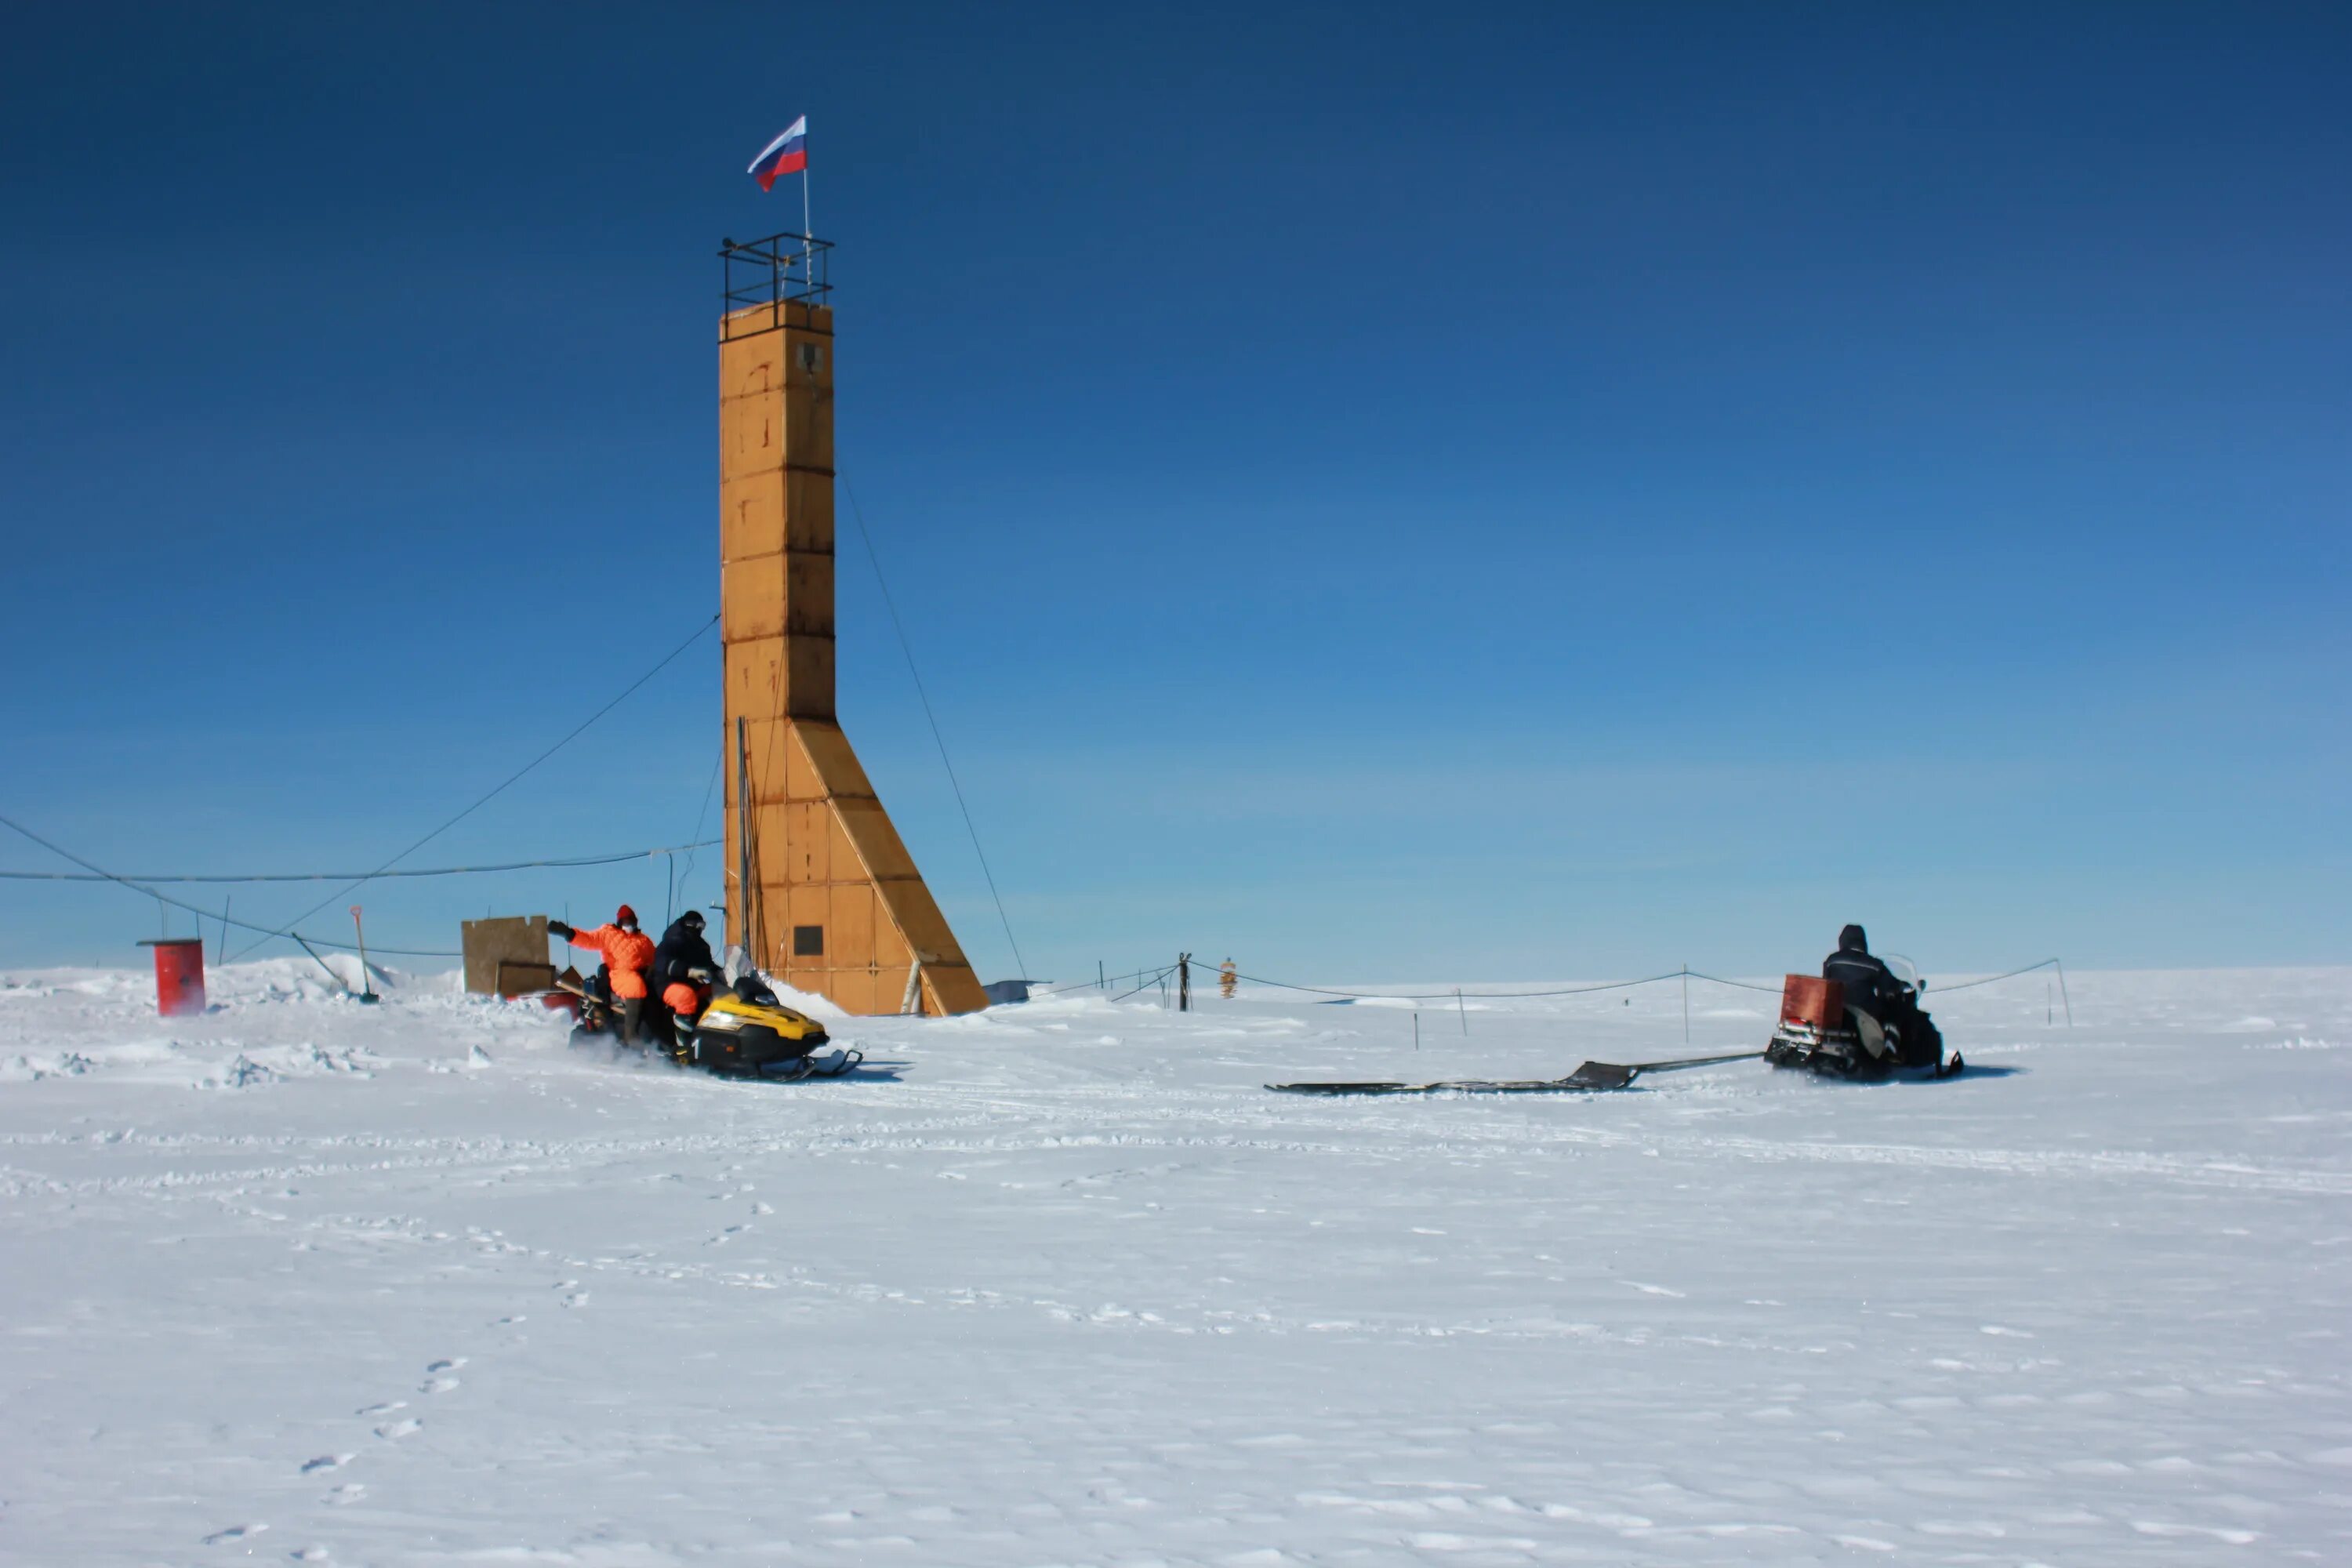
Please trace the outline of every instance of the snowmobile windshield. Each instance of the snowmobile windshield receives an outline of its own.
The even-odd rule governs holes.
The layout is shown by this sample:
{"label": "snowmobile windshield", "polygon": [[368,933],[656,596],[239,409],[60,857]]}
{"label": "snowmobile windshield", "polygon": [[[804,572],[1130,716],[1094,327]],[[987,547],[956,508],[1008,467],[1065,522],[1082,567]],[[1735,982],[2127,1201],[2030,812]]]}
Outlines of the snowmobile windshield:
{"label": "snowmobile windshield", "polygon": [[1903,955],[1891,953],[1879,955],[1889,972],[1897,981],[1916,992],[1924,991],[1925,983],[1913,961]]}

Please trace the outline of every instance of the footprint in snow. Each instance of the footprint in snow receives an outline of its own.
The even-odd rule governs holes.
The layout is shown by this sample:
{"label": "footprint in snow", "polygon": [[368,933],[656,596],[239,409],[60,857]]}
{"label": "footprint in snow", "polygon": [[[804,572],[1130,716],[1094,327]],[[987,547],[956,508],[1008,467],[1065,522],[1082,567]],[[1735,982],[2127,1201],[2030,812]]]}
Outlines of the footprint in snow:
{"label": "footprint in snow", "polygon": [[423,1422],[415,1418],[404,1418],[373,1429],[375,1436],[387,1441],[395,1441],[412,1435],[422,1428]]}
{"label": "footprint in snow", "polygon": [[346,1506],[360,1501],[364,1496],[367,1489],[363,1484],[347,1483],[334,1488],[321,1499],[329,1506]]}
{"label": "footprint in snow", "polygon": [[405,1402],[394,1400],[377,1404],[362,1408],[354,1414],[363,1417],[384,1415],[405,1407]]}
{"label": "footprint in snow", "polygon": [[236,1542],[264,1531],[269,1527],[265,1522],[228,1527],[202,1538],[202,1543],[208,1546]]}
{"label": "footprint in snow", "polygon": [[300,1473],[306,1475],[333,1470],[349,1463],[355,1456],[349,1454],[317,1456],[300,1466]]}
{"label": "footprint in snow", "polygon": [[420,1392],[437,1394],[452,1391],[460,1385],[460,1379],[449,1374],[457,1368],[466,1364],[466,1357],[436,1360],[425,1368],[426,1379],[420,1386]]}

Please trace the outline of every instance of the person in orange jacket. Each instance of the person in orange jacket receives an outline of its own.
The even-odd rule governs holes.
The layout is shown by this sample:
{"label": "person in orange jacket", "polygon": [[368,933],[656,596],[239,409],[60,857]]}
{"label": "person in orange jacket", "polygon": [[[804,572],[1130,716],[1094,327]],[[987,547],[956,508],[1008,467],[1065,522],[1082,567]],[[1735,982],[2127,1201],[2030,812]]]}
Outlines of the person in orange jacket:
{"label": "person in orange jacket", "polygon": [[599,952],[603,957],[612,995],[619,1005],[619,1037],[632,1047],[643,1044],[643,1016],[648,993],[647,975],[655,956],[656,943],[640,931],[635,910],[625,903],[619,906],[614,922],[583,932],[561,921],[550,921],[549,932],[568,942],[572,946]]}

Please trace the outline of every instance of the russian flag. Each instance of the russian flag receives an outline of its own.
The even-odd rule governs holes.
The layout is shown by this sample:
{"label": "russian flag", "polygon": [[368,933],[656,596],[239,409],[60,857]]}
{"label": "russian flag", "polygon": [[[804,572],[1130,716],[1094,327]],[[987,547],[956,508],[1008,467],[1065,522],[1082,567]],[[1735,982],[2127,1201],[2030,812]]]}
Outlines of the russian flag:
{"label": "russian flag", "polygon": [[804,171],[807,165],[806,142],[806,119],[804,114],[764,148],[752,162],[747,172],[755,177],[763,191],[770,190],[781,175]]}

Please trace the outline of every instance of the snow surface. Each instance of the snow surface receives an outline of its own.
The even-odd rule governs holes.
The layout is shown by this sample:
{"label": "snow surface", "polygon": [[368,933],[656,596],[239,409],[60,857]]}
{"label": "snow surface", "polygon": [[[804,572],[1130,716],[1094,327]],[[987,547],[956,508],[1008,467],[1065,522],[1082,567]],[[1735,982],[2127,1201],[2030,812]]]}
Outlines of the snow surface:
{"label": "snow surface", "polygon": [[[1267,1094],[1264,1082],[1306,1077],[1558,1076],[1580,1061],[1685,1055],[1679,987],[1544,1001],[1341,1006],[1266,991],[1178,1013],[1084,994],[950,1020],[841,1020],[868,1068],[823,1086],[732,1084],[567,1046],[559,1017],[417,979],[364,1008],[292,962],[215,973],[205,1016],[158,1019],[148,976],[79,970],[0,976],[0,1560],[27,1563],[1077,1564],[2351,1562],[2352,971],[2075,975],[2071,1031],[2037,975],[1929,1001],[1980,1073],[1941,1084],[1832,1085],[1740,1062],[1599,1097],[1325,1101]],[[1759,1046],[1769,996],[1694,986],[1693,1048]]]}

